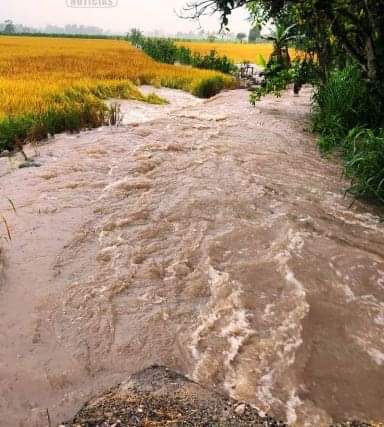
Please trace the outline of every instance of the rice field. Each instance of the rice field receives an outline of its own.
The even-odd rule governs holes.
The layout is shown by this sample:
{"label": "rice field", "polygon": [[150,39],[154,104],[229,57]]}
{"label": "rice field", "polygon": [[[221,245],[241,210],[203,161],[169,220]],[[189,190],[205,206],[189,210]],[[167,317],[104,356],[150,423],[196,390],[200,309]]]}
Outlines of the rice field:
{"label": "rice field", "polygon": [[[211,50],[215,49],[220,56],[226,56],[237,63],[241,63],[245,61],[248,61],[252,63],[258,63],[260,55],[267,61],[272,52],[273,48],[271,43],[236,43],[214,42],[195,42],[184,41],[176,43],[179,46],[184,46],[190,49],[194,52],[198,52],[202,54],[208,54]],[[294,49],[290,49],[290,54],[293,59],[298,54]]]}
{"label": "rice field", "polygon": [[157,63],[125,41],[80,39],[19,37],[2,37],[0,39],[0,150],[11,149],[17,144],[40,139],[59,132],[99,126],[105,122],[107,108],[103,100],[111,98],[135,99],[150,102],[163,102],[155,96],[147,97],[141,94],[137,86],[141,84],[150,84],[180,89],[194,93],[202,84],[211,79],[219,79],[226,88],[234,84],[231,78],[220,73]]}

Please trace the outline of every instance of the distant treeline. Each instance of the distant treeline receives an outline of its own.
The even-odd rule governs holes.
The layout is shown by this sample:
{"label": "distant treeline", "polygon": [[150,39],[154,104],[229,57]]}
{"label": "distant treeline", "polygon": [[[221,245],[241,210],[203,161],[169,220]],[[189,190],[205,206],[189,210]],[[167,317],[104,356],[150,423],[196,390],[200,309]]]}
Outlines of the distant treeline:
{"label": "distant treeline", "polygon": [[188,65],[202,69],[206,69],[218,71],[228,74],[234,72],[237,68],[232,60],[225,56],[219,56],[216,50],[212,49],[208,55],[203,55],[197,52],[192,52],[190,49],[183,46],[178,47],[173,39],[165,38],[153,38],[143,36],[141,32],[137,30],[133,30],[128,34],[127,38],[133,45],[143,50],[147,55],[160,62],[170,64],[181,63],[179,64]]}
{"label": "distant treeline", "polygon": [[33,37],[40,37],[63,38],[70,38],[93,39],[106,39],[121,40],[125,40],[126,38],[125,36],[109,35],[97,35],[75,34],[70,34],[48,33],[39,33],[19,32],[10,34],[5,32],[0,32],[0,36],[10,36]]}
{"label": "distant treeline", "polygon": [[[0,36],[9,36],[32,37],[41,37],[64,38],[96,39],[126,40],[127,36],[121,35],[92,34],[72,33],[59,33],[41,32],[19,31],[11,33],[0,30]],[[203,37],[201,38],[170,38],[171,41],[176,42],[194,42],[199,41],[204,42],[221,43],[223,44],[228,43],[228,40],[224,40],[216,39],[214,42]],[[161,40],[168,40],[167,38],[147,37],[148,39]],[[265,43],[265,40],[260,39],[251,43],[255,44]],[[235,41],[231,41],[232,44]],[[130,40],[130,35],[128,37]]]}

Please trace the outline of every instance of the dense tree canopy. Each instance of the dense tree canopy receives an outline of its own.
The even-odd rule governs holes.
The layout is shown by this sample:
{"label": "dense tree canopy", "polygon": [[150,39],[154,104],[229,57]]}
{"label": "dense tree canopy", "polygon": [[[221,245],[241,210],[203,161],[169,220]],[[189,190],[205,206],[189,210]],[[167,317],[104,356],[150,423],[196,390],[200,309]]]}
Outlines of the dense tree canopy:
{"label": "dense tree canopy", "polygon": [[367,78],[371,80],[384,80],[384,0],[197,0],[190,2],[185,9],[191,16],[198,17],[206,14],[221,13],[222,25],[227,26],[229,22],[229,16],[234,9],[241,7],[247,7],[252,15],[257,19],[266,22],[269,18],[278,21],[284,20],[287,24],[297,23],[297,31],[305,36],[306,49],[317,54],[321,67],[326,68],[335,60],[342,61],[347,57],[352,58],[360,66]]}

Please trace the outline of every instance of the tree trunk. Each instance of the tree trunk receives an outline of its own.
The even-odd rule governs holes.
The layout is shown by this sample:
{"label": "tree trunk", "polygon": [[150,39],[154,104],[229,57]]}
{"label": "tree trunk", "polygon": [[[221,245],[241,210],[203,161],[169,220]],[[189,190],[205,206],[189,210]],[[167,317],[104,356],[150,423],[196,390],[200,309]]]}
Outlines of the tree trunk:
{"label": "tree trunk", "polygon": [[367,75],[368,79],[372,81],[376,81],[378,78],[379,73],[378,72],[378,67],[377,58],[376,58],[374,46],[371,38],[369,37],[366,41],[366,45],[367,65]]}

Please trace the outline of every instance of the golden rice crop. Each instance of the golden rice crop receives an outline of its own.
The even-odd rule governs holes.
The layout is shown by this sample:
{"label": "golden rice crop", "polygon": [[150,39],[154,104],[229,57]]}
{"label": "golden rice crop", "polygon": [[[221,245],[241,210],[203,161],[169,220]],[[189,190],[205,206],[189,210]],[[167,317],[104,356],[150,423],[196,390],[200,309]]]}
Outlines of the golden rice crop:
{"label": "golden rice crop", "polygon": [[[195,42],[183,41],[176,43],[180,46],[184,46],[192,50],[191,51],[206,55],[212,50],[215,49],[220,56],[226,56],[237,63],[248,61],[253,63],[257,63],[260,54],[267,61],[273,50],[273,47],[271,43],[237,43],[215,42]],[[294,49],[290,49],[291,57],[294,58],[297,54]]]}
{"label": "golden rice crop", "polygon": [[50,134],[65,130],[75,130],[102,124],[106,106],[101,100],[110,97],[115,97],[147,101],[152,100],[142,95],[136,85],[141,84],[152,84],[192,91],[207,79],[220,78],[225,86],[231,86],[232,78],[215,72],[157,63],[125,41],[53,38],[15,37],[2,36],[0,40],[0,149],[9,148],[17,141],[22,142],[26,139],[40,138]]}

